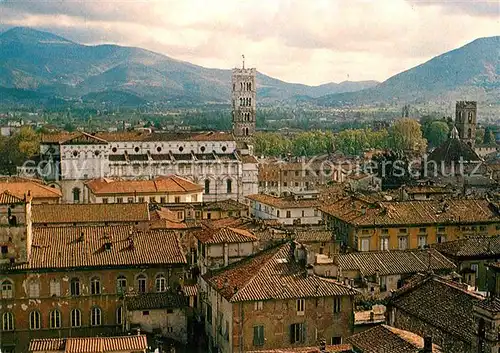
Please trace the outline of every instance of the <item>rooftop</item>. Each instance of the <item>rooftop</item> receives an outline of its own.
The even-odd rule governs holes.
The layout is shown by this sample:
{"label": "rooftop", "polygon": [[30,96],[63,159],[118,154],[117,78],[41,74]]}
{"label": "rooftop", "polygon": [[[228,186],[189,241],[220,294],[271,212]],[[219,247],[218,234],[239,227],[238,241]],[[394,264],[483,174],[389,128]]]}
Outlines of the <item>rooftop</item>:
{"label": "rooftop", "polygon": [[168,292],[154,292],[152,293],[146,293],[135,296],[127,296],[125,300],[126,304],[127,310],[136,310],[155,309],[159,309],[180,308],[186,306],[187,302],[186,298],[182,295],[176,293]]}
{"label": "rooftop", "polygon": [[326,345],[325,351],[321,351],[319,347],[306,347],[286,348],[274,349],[270,350],[250,351],[245,351],[245,353],[351,353],[352,346],[349,344],[341,344],[339,345]]}
{"label": "rooftop", "polygon": [[29,262],[25,264],[16,264],[9,266],[8,270],[62,269],[85,267],[94,268],[108,266],[161,265],[171,265],[186,264],[186,259],[176,234],[172,231],[157,229],[144,232],[129,226],[89,226],[85,227],[45,227],[33,229],[33,238]]}
{"label": "rooftop", "polygon": [[54,199],[59,200],[62,196],[61,191],[55,188],[50,187],[39,182],[33,181],[21,181],[17,179],[13,179],[16,181],[10,181],[7,179],[3,179],[5,180],[0,181],[0,194],[6,191],[12,195],[22,199],[29,193],[35,199]]}
{"label": "rooftop", "polygon": [[456,163],[461,161],[466,162],[477,162],[481,160],[473,149],[466,143],[458,138],[450,138],[439,146],[432,152],[428,155],[427,161],[434,161],[438,163],[443,163],[447,165],[451,164],[452,162]]}
{"label": "rooftop", "polygon": [[473,306],[484,300],[484,297],[467,290],[465,285],[460,284],[434,275],[430,275],[415,280],[404,286],[396,292],[390,300],[389,305],[405,311],[406,313],[427,323],[439,329],[444,332],[454,336],[461,340],[472,342],[475,336],[474,331],[475,324],[473,314]]}
{"label": "rooftop", "polygon": [[414,201],[368,202],[356,197],[347,197],[330,205],[320,207],[320,210],[324,213],[357,226],[381,226],[414,224],[423,225],[450,224],[457,224],[496,222],[500,222],[500,215],[498,210],[491,202],[481,199],[451,199],[444,201],[431,200],[421,201]]}
{"label": "rooftop", "polygon": [[11,194],[7,191],[2,191],[4,192],[0,192],[0,204],[10,204],[25,203],[24,198],[20,198],[15,196]]}
{"label": "rooftop", "polygon": [[48,204],[38,205],[36,204],[32,206],[32,215],[33,223],[44,224],[81,223],[129,222],[140,222],[149,221],[149,212],[147,203],[125,203],[121,204]]}
{"label": "rooftop", "polygon": [[248,206],[239,202],[235,200],[229,199],[225,200],[222,200],[208,203],[204,206],[204,210],[211,210],[232,211],[243,211],[248,210]]}
{"label": "rooftop", "polygon": [[266,194],[254,194],[246,196],[248,199],[254,201],[280,209],[293,208],[315,208],[321,205],[321,201],[317,199],[294,199],[294,197],[278,197]]}
{"label": "rooftop", "polygon": [[354,289],[341,283],[314,275],[308,275],[304,267],[295,260],[295,247],[301,245],[289,242],[268,249],[234,263],[222,269],[207,273],[203,277],[211,287],[218,291],[225,298],[230,302],[253,301],[275,299],[283,299],[313,297],[352,296],[359,294]]}
{"label": "rooftop", "polygon": [[203,229],[194,233],[194,234],[199,241],[205,244],[211,244],[234,243],[254,242],[257,241],[257,237],[247,230],[229,227],[217,228],[212,228],[204,227]]}
{"label": "rooftop", "polygon": [[167,193],[175,193],[198,192],[203,191],[203,186],[194,183],[184,178],[174,175],[158,178],[151,180],[123,180],[103,178],[95,179],[91,180],[86,183],[92,193],[97,195],[116,194],[152,193],[156,193],[160,192]]}
{"label": "rooftop", "polygon": [[[424,347],[424,339],[421,337],[411,332],[399,329],[386,325],[382,324],[356,334],[347,338],[346,341],[352,345],[356,349],[360,350],[364,353],[420,353],[422,348]],[[442,351],[440,347],[434,344],[433,345],[433,353],[441,353]]]}
{"label": "rooftop", "polygon": [[472,237],[460,239],[453,241],[438,243],[430,245],[435,249],[444,254],[453,257],[483,257],[500,256],[500,236],[489,237],[485,236],[483,237]]}
{"label": "rooftop", "polygon": [[364,276],[373,276],[378,272],[383,276],[397,274],[408,274],[433,270],[437,271],[442,270],[453,270],[457,267],[451,261],[434,249],[422,250],[416,249],[414,250],[369,251],[367,252],[357,252],[338,255],[338,265],[343,271],[354,270],[358,271]]}
{"label": "rooftop", "polygon": [[145,335],[135,335],[133,336],[103,337],[79,337],[65,338],[43,339],[31,339],[29,347],[29,351],[33,353],[46,353],[47,351],[51,351],[65,353],[120,353],[124,351],[145,351],[147,348],[147,340]]}

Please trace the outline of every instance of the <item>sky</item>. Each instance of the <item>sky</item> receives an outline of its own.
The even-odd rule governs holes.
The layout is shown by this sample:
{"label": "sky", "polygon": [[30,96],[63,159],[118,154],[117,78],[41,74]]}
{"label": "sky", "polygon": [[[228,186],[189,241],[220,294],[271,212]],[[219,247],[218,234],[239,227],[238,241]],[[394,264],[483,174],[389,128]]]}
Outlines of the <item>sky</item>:
{"label": "sky", "polygon": [[316,85],[329,82],[372,80],[382,81],[397,73],[413,67],[447,51],[454,49],[480,37],[500,35],[500,0],[458,0],[454,1],[412,0],[0,0],[0,31],[16,26],[27,26],[52,32],[77,42],[92,45],[106,43],[140,47],[164,54],[177,59],[212,68],[229,68],[241,66],[241,55],[245,55],[247,67],[255,67],[261,72],[285,81]]}

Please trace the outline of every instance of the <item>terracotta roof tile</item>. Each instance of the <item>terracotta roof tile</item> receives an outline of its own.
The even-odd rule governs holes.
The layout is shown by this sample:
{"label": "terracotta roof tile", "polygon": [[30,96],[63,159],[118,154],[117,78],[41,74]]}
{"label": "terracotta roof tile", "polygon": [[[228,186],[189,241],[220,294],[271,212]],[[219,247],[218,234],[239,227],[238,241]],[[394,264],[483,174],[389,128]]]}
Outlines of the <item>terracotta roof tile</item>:
{"label": "terracotta roof tile", "polygon": [[125,301],[127,309],[132,311],[135,310],[156,309],[179,308],[183,307],[187,305],[187,301],[185,297],[176,293],[166,292],[162,292],[158,293],[152,292],[154,293],[146,293],[135,296],[126,297]]}
{"label": "terracotta roof tile", "polygon": [[147,203],[126,203],[122,204],[69,204],[33,205],[32,209],[33,223],[43,224],[82,223],[126,222],[143,222],[149,220],[149,212]]}
{"label": "terracotta roof tile", "polygon": [[500,299],[496,297],[491,297],[487,299],[476,304],[479,306],[479,307],[494,313],[500,313]]}
{"label": "terracotta roof tile", "polygon": [[[171,231],[157,229],[144,232],[136,230],[129,226],[89,226],[87,227],[45,227],[33,229],[33,239],[29,263],[10,266],[7,270],[19,270],[44,269],[88,267],[145,265],[162,264],[185,264],[186,260],[178,239],[175,233]],[[109,250],[106,249],[106,243],[110,243]]]}
{"label": "terracotta roof tile", "polygon": [[194,296],[198,295],[198,286],[196,285],[184,285],[182,288],[182,290],[185,296]]}
{"label": "terracotta roof tile", "polygon": [[259,253],[234,263],[226,267],[203,276],[207,283],[211,286],[230,302],[251,301],[273,299],[303,298],[308,297],[351,296],[358,294],[354,289],[338,282],[322,278],[315,275],[306,275],[305,269],[294,260],[294,243],[288,242],[263,251]]}
{"label": "terracotta roof tile", "polygon": [[285,348],[275,349],[271,350],[249,351],[245,351],[245,353],[351,353],[352,346],[349,344],[340,344],[338,345],[326,345],[325,351],[321,351],[319,347],[307,347]]}
{"label": "terracotta roof tile", "polygon": [[429,271],[429,258],[430,260],[430,269],[438,271],[443,270],[453,271],[456,267],[451,261],[434,249],[428,250],[403,250],[379,251],[357,252],[337,255],[338,265],[343,271],[354,270],[360,271],[363,276],[370,276],[375,275],[377,271],[383,276],[397,274],[408,274]]}
{"label": "terracotta roof tile", "polygon": [[10,204],[25,203],[24,199],[19,198],[13,195],[6,191],[0,193],[0,204]]}
{"label": "terracotta roof tile", "polygon": [[409,284],[404,286],[395,293],[389,302],[389,306],[395,307],[404,311],[408,314],[425,322],[437,328],[446,333],[469,342],[474,341],[474,327],[473,306],[484,300],[484,297],[468,291],[463,285],[445,279],[434,275],[430,275],[413,281]]}
{"label": "terracotta roof tile", "polygon": [[257,237],[256,237],[250,232],[246,230],[242,229],[227,227],[222,228],[206,228],[201,230],[194,233],[195,237],[201,242],[205,244],[211,244],[234,243],[252,242],[257,241]]}
{"label": "terracotta roof tile", "polygon": [[29,191],[32,198],[46,198],[59,200],[62,196],[61,191],[55,188],[50,187],[41,183],[36,182],[32,181],[16,181],[12,182],[8,181],[4,181],[0,183],[0,193],[7,191],[11,194],[19,198],[23,199],[25,194],[26,196]]}
{"label": "terracotta roof tile", "polygon": [[29,351],[34,353],[38,352],[55,351],[60,350],[65,352],[63,353],[111,353],[127,351],[145,351],[147,348],[147,339],[145,335],[136,335],[132,336],[102,337],[77,337],[57,339],[31,339]]}
{"label": "terracotta roof tile", "polygon": [[209,203],[205,206],[204,205],[204,210],[212,210],[233,211],[241,211],[248,210],[248,206],[239,202],[235,200],[229,199],[225,200],[217,201]]}
{"label": "terracotta roof tile", "polygon": [[194,183],[179,176],[173,175],[171,176],[157,178],[153,180],[123,180],[103,178],[90,180],[86,184],[94,195],[114,194],[153,193],[161,192],[168,193],[198,192],[203,190],[203,186]]}
{"label": "terracotta roof tile", "polygon": [[313,229],[306,230],[299,230],[295,232],[294,237],[295,240],[300,243],[317,242],[327,242],[332,241],[333,237],[332,231]]}
{"label": "terracotta roof tile", "polygon": [[322,212],[344,221],[358,226],[395,225],[415,224],[420,225],[453,224],[488,222],[500,222],[500,215],[498,211],[489,201],[480,199],[452,199],[444,201],[438,201],[434,200],[422,201],[378,202],[367,202],[356,197],[348,197],[332,204],[320,207]]}
{"label": "terracotta roof tile", "polygon": [[[387,353],[420,353],[424,345],[424,339],[420,336],[408,331],[402,330],[385,325],[380,325],[349,337],[346,339],[355,349],[359,349],[364,353],[378,353],[382,352]],[[442,351],[440,347],[434,344],[433,345],[433,353],[441,353]]]}
{"label": "terracotta roof tile", "polygon": [[433,244],[431,246],[440,252],[451,257],[496,257],[500,256],[500,236],[495,236],[493,237],[477,237],[465,238],[447,242]]}

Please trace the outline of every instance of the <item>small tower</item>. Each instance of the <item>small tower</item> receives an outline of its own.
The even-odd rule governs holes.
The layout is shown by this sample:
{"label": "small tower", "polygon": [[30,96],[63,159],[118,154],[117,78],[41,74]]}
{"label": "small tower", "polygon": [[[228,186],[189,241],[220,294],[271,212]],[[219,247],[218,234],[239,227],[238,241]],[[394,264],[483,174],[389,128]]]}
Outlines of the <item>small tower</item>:
{"label": "small tower", "polygon": [[459,133],[459,138],[473,148],[475,143],[476,133],[477,111],[477,102],[473,101],[456,101],[456,112],[455,125]]}
{"label": "small tower", "polygon": [[473,342],[473,353],[498,353],[500,346],[500,339],[499,335],[500,327],[500,299],[491,296],[490,298],[477,302],[473,308],[475,342]]}
{"label": "small tower", "polygon": [[251,142],[255,131],[256,123],[256,68],[245,69],[244,55],[243,58],[242,69],[234,68],[232,71],[232,111],[233,133],[237,141]]}

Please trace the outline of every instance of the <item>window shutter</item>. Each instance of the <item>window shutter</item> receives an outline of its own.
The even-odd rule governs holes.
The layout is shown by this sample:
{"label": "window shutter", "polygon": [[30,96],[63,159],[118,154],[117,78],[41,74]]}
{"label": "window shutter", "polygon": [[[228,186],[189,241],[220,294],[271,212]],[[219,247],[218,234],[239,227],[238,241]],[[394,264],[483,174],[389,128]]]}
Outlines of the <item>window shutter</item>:
{"label": "window shutter", "polygon": [[307,338],[306,331],[306,325],[304,322],[302,325],[302,337],[301,335],[302,341],[300,342],[305,343]]}
{"label": "window shutter", "polygon": [[258,331],[259,327],[258,326],[254,326],[253,329],[254,330],[253,335],[253,345],[256,346],[257,346],[259,342],[258,335],[259,332]]}
{"label": "window shutter", "polygon": [[290,326],[290,342],[291,344],[295,343],[294,336],[294,324],[293,324],[291,325]]}

